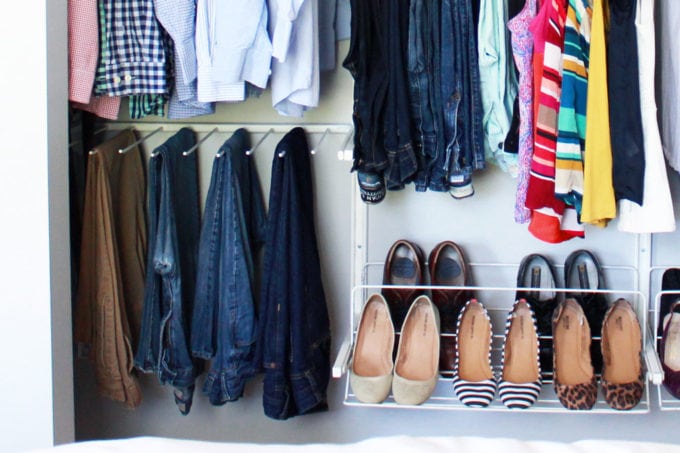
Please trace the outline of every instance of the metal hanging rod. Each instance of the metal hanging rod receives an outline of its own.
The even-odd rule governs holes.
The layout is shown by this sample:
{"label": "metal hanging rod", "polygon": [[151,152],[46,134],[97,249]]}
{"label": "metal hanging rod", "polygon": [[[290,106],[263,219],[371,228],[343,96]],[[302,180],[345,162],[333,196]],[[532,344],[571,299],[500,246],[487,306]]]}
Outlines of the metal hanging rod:
{"label": "metal hanging rod", "polygon": [[118,150],[119,155],[120,154],[124,154],[137,146],[145,141],[152,136],[159,132],[164,130],[163,126],[160,126],[152,132],[148,134],[126,147]]}
{"label": "metal hanging rod", "polygon": [[[95,134],[98,134],[105,131],[109,130],[109,129],[105,127],[95,131]],[[97,153],[97,149],[93,149],[89,151],[89,155],[93,155]],[[119,130],[121,131],[128,130],[132,130],[132,127],[127,127],[125,128]]]}
{"label": "metal hanging rod", "polygon": [[346,134],[346,138],[344,139],[343,144],[340,150],[343,151],[345,151],[346,150],[350,140],[354,134],[353,130]]}
{"label": "metal hanging rod", "polygon": [[323,134],[330,128],[329,134],[336,135],[345,135],[353,130],[353,125],[345,123],[213,123],[195,123],[137,122],[120,122],[119,121],[106,123],[107,130],[120,130],[129,128],[133,128],[140,132],[155,131],[158,127],[162,127],[165,132],[176,132],[185,127],[189,127],[197,133],[208,132],[217,127],[219,133],[232,133],[241,128],[246,128],[250,133],[257,134],[266,134],[271,128],[273,130],[272,134],[284,134],[296,127],[303,127],[308,134]]}
{"label": "metal hanging rod", "polygon": [[203,143],[212,135],[219,130],[215,127],[193,146],[189,149],[183,152],[183,156],[188,156],[192,153],[199,148],[199,146]]}
{"label": "metal hanging rod", "polygon": [[[189,127],[198,133],[203,132],[211,134],[216,133],[230,134],[241,128],[246,128],[250,134],[264,134],[253,147],[245,152],[250,156],[271,134],[285,134],[295,127],[302,127],[308,135],[323,134],[311,152],[314,155],[329,135],[344,135],[344,139],[341,151],[345,150],[354,132],[352,124],[342,123],[229,123],[178,123],[138,122],[106,122],[106,130],[113,130],[135,129],[141,132],[149,131],[150,133],[127,148],[118,152],[125,152],[162,130],[166,132],[176,132],[185,127]],[[278,157],[284,157],[286,152],[281,152]],[[215,157],[219,157],[223,154],[218,152]],[[190,154],[189,150],[185,153]]]}
{"label": "metal hanging rod", "polygon": [[[82,140],[81,139],[77,139],[69,143],[69,148],[71,148],[76,145],[82,142]],[[98,135],[107,130],[106,126],[102,128],[98,129],[93,132],[93,135]]]}
{"label": "metal hanging rod", "polygon": [[319,148],[326,138],[331,131],[331,129],[330,128],[326,128],[321,138],[315,147],[311,149],[311,153],[312,155],[316,154],[318,148]]}
{"label": "metal hanging rod", "polygon": [[268,136],[275,132],[274,128],[270,128],[251,149],[247,150],[245,154],[249,156],[252,155],[257,148],[263,143]]}

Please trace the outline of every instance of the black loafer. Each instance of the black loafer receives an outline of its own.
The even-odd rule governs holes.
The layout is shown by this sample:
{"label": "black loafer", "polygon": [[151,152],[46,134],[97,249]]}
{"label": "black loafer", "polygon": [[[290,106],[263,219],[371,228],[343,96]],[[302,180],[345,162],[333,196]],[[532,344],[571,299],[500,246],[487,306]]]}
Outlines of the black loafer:
{"label": "black loafer", "polygon": [[[578,250],[573,252],[566,258],[564,271],[565,288],[572,289],[580,289],[585,291],[569,291],[565,297],[573,297],[581,305],[590,326],[592,335],[597,336],[601,334],[603,321],[608,308],[608,303],[604,294],[588,292],[586,291],[606,288],[601,267],[598,260],[593,253],[587,250]],[[597,374],[601,373],[602,367],[602,356],[599,338],[591,341],[591,354],[593,366]]]}
{"label": "black loafer", "polygon": [[525,299],[534,311],[537,323],[537,330],[539,337],[539,353],[541,370],[544,379],[549,379],[553,369],[553,363],[552,318],[553,312],[558,303],[557,294],[554,290],[557,286],[556,270],[547,258],[539,254],[530,254],[525,257],[520,264],[517,276],[517,288],[539,288],[544,290],[540,291],[517,290],[515,300]]}

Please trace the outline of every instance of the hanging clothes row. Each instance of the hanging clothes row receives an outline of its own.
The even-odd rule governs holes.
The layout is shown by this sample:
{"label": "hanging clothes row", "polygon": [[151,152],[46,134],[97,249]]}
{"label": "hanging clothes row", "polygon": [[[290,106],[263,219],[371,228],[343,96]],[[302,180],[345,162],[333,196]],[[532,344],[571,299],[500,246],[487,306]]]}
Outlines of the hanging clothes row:
{"label": "hanging clothes row", "polygon": [[475,9],[468,0],[403,1],[389,2],[352,0],[352,30],[349,54],[343,64],[354,77],[354,122],[355,126],[354,167],[364,201],[374,203],[382,201],[385,189],[398,190],[413,181],[417,190],[449,191],[457,199],[472,195],[472,172],[485,167],[478,59],[474,23]]}
{"label": "hanging clothes row", "polygon": [[282,115],[301,117],[305,111],[318,106],[320,71],[333,69],[335,64],[335,41],[349,37],[349,0],[298,0],[294,1],[262,0],[247,2],[236,0],[142,0],[123,7],[112,0],[68,0],[69,99],[74,107],[88,111],[107,119],[117,119],[122,96],[129,97],[130,118],[140,118],[152,115],[181,119],[215,113],[215,102],[240,102],[251,96],[257,96],[266,88],[270,78],[274,108]]}
{"label": "hanging clothes row", "polygon": [[[210,361],[202,390],[214,406],[241,398],[246,381],[260,371],[265,371],[263,403],[266,415],[279,420],[325,408],[330,365],[330,330],[314,227],[313,190],[309,148],[305,131],[298,127],[288,132],[279,143],[273,156],[269,212],[267,216],[247,130],[239,129],[216,151],[204,213],[201,220],[196,136],[190,128],[182,128],[150,153],[146,186],[139,142],[128,128],[89,153],[76,317],[76,341],[87,346],[94,365],[100,393],[133,408],[141,404],[141,389],[132,368],[156,375],[161,383],[171,385],[179,411],[186,416],[191,410],[196,380]],[[262,279],[257,278],[259,250],[265,246]],[[144,213],[144,187],[148,187],[148,225]],[[259,311],[255,300],[260,293]]]}
{"label": "hanging clothes row", "polygon": [[654,99],[654,32],[653,1],[545,0],[539,4],[533,0],[527,0],[521,12],[509,22],[515,61],[520,71],[520,116],[519,179],[515,209],[515,220],[520,223],[529,222],[529,231],[539,239],[549,242],[560,242],[576,237],[583,237],[585,223],[604,227],[619,214],[618,229],[625,232],[644,233],[673,231],[675,227],[673,208],[655,114],[641,115],[656,110]]}
{"label": "hanging clothes row", "polygon": [[654,31],[653,0],[530,0],[520,1],[404,0],[384,5],[378,0],[352,3],[352,42],[344,65],[355,79],[354,122],[355,126],[354,165],[362,198],[366,203],[379,203],[388,190],[399,190],[413,182],[416,191],[448,191],[455,199],[473,196],[472,172],[493,163],[517,179],[514,219],[518,223],[528,223],[529,232],[551,244],[585,236],[585,224],[604,227],[619,214],[618,230],[637,233],[674,231],[675,225],[673,208],[654,111]]}

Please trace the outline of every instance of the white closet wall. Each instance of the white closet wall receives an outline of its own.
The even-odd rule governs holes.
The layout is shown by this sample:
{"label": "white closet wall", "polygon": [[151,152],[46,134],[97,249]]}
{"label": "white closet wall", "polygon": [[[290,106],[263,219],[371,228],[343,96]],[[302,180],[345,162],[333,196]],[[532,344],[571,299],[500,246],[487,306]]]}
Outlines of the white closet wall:
{"label": "white closet wall", "polygon": [[74,439],[73,383],[69,276],[66,66],[66,0],[36,1],[4,3],[0,23],[0,52],[4,62],[0,77],[0,102],[4,109],[0,122],[0,219],[0,359],[3,365],[0,377],[3,399],[0,409],[0,451],[9,452],[44,447]]}
{"label": "white closet wall", "polygon": [[[263,415],[261,378],[251,381],[242,400],[219,407],[211,407],[200,391],[203,379],[199,379],[192,412],[184,418],[176,409],[170,389],[160,386],[154,376],[142,377],[144,402],[135,412],[97,396],[89,363],[79,362],[76,367],[76,425],[78,439],[105,438],[149,435],[211,440],[279,443],[284,442],[347,442],[374,436],[405,434],[416,435],[461,435],[574,441],[579,439],[596,438],[680,441],[676,425],[677,414],[654,410],[646,415],[602,414],[538,414],[530,412],[434,411],[360,408],[342,406],[345,380],[332,380],[329,390],[330,411],[281,421],[270,420]],[[544,253],[560,265],[572,249],[585,248],[593,250],[605,265],[637,265],[638,243],[636,235],[618,233],[615,222],[605,230],[587,228],[587,238],[558,245],[550,245],[534,239],[523,226],[514,224],[512,217],[515,181],[493,167],[474,176],[475,197],[458,201],[440,193],[415,194],[410,186],[404,191],[389,193],[384,203],[371,208],[371,234],[379,239],[371,243],[371,260],[383,260],[388,247],[395,240],[402,237],[416,240],[427,254],[434,244],[445,239],[454,240],[464,247],[470,261],[518,263],[527,253]],[[349,173],[350,163],[336,160],[342,138],[327,140],[312,160],[316,191],[317,230],[325,286],[334,337],[334,354],[348,333],[350,308],[350,197],[355,175]],[[304,121],[316,123],[351,123],[352,81],[346,70],[339,69],[323,78],[321,106],[306,115]],[[216,117],[197,118],[196,122],[253,123],[292,122],[273,112],[268,91],[259,99],[236,105],[220,105]],[[271,161],[279,136],[268,139],[254,154],[267,199]],[[211,137],[200,151],[202,197],[204,198],[214,151],[227,136],[223,134],[220,138]],[[680,261],[677,249],[678,233],[654,237],[654,246],[663,250],[664,263]],[[680,180],[676,172],[670,172],[675,199],[680,201]],[[148,140],[147,152],[171,134],[163,133]],[[348,42],[340,44],[339,63],[347,52]],[[321,137],[317,134],[310,138],[314,144]],[[505,284],[513,286],[513,275]]]}

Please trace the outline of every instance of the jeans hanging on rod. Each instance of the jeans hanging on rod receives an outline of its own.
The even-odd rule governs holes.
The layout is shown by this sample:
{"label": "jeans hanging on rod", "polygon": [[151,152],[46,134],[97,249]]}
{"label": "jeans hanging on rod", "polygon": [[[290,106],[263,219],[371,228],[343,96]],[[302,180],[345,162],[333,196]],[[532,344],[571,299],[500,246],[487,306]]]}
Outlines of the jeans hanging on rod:
{"label": "jeans hanging on rod", "polygon": [[214,406],[239,399],[243,394],[246,381],[256,372],[253,367],[256,330],[254,295],[254,257],[264,240],[265,212],[261,189],[252,157],[245,155],[250,146],[247,132],[240,128],[221,147],[214,161],[201,232],[198,263],[198,274],[192,330],[191,345],[193,356],[211,360],[211,367],[203,389]]}
{"label": "jeans hanging on rod", "polygon": [[326,392],[330,376],[330,328],[324,291],[322,283],[314,223],[313,190],[309,149],[303,129],[295,128],[286,135],[277,146],[273,161],[263,279],[261,290],[261,305],[259,326],[258,361],[265,371],[263,403],[265,415],[275,419],[282,419],[327,409]]}
{"label": "jeans hanging on rod", "polygon": [[148,234],[149,244],[142,327],[139,345],[135,359],[135,365],[144,372],[156,374],[161,383],[173,385],[176,404],[183,415],[188,414],[192,406],[195,378],[198,373],[189,349],[189,331],[195,288],[200,221],[200,212],[197,165],[197,154],[181,155],[196,143],[195,135],[189,128],[183,128],[154,151],[149,163],[149,202],[148,209],[149,221]]}

